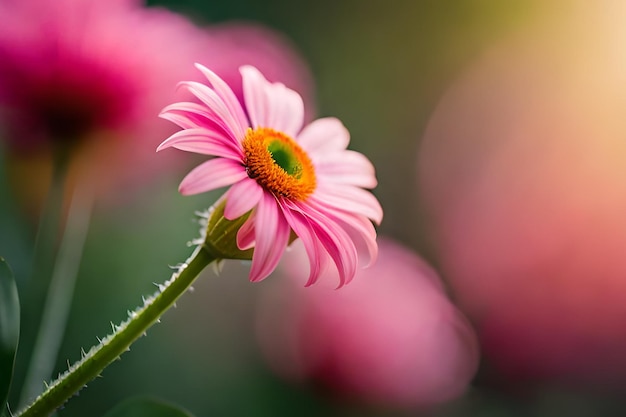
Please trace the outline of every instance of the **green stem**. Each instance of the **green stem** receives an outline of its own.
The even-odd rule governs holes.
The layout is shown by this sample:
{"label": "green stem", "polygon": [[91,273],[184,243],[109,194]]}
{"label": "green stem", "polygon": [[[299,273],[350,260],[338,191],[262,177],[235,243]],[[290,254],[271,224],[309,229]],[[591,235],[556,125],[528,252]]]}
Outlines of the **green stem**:
{"label": "green stem", "polygon": [[91,348],[89,352],[78,362],[73,365],[47,388],[32,404],[22,411],[16,414],[16,417],[39,417],[48,416],[88,383],[99,375],[104,369],[124,352],[129,350],[130,345],[145,333],[147,329],[159,319],[193,283],[200,272],[216,258],[199,245],[194,252],[172,277],[161,286],[156,294],[145,301],[144,305],[128,315],[129,319],[119,326],[114,326],[114,333],[102,340],[100,344]]}

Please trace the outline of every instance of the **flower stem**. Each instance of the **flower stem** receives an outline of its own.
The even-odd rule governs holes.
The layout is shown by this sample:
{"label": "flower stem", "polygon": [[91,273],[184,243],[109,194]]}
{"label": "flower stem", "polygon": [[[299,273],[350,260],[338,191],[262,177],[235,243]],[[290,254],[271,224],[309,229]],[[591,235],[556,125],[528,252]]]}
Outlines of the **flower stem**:
{"label": "flower stem", "polygon": [[159,291],[153,296],[146,300],[143,306],[134,311],[129,313],[129,318],[119,326],[114,326],[114,332],[85,354],[81,360],[73,365],[47,388],[32,404],[22,411],[16,414],[16,417],[41,417],[49,415],[65,403],[68,399],[101,373],[104,369],[124,352],[129,350],[130,345],[145,333],[147,329],[159,319],[193,283],[200,272],[216,258],[199,245],[188,259],[169,280],[159,287]]}
{"label": "flower stem", "polygon": [[[68,165],[65,158],[56,157],[53,162],[51,181],[41,214],[35,239],[35,244],[32,263],[33,267],[32,276],[30,282],[25,283],[31,287],[40,288],[41,291],[45,291],[48,285],[48,281],[42,281],[49,279],[48,272],[53,264],[56,251],[56,245],[60,228],[64,221],[63,210],[64,198],[64,194],[67,184],[67,177]],[[35,301],[40,302],[39,298]]]}
{"label": "flower stem", "polygon": [[23,387],[19,406],[25,406],[29,400],[42,392],[42,382],[50,378],[64,334],[70,309],[80,262],[93,208],[93,195],[90,183],[84,182],[75,188],[64,232],[52,273],[49,289],[43,309],[42,319]]}

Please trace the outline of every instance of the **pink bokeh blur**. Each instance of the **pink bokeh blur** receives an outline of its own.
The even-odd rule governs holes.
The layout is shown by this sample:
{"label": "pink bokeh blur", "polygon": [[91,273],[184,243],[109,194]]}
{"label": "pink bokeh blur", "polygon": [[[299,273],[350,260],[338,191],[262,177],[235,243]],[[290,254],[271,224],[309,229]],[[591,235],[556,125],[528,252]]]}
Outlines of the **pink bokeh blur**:
{"label": "pink bokeh blur", "polygon": [[337,279],[335,272],[327,272],[315,286],[305,288],[306,274],[306,254],[297,240],[283,258],[282,276],[272,279],[280,282],[273,288],[269,288],[258,308],[258,337],[265,357],[273,370],[289,381],[319,386],[333,397],[362,402],[372,405],[395,408],[428,407],[460,396],[467,388],[478,367],[478,347],[473,329],[446,296],[442,284],[434,270],[414,253],[389,239],[382,238],[380,242],[379,259],[374,266],[359,271],[352,282],[339,290],[335,290]]}
{"label": "pink bokeh blur", "polygon": [[146,8],[137,0],[100,1],[96,0],[63,0],[52,2],[37,0],[12,1],[0,0],[0,135],[6,142],[19,191],[29,187],[40,188],[47,168],[42,167],[42,160],[50,164],[51,152],[73,152],[73,177],[88,178],[103,195],[115,196],[135,190],[135,186],[171,171],[177,158],[174,153],[155,155],[156,146],[176,129],[169,123],[157,118],[159,111],[177,97],[176,85],[180,80],[200,79],[192,63],[201,62],[232,82],[235,89],[240,85],[238,66],[251,63],[268,74],[271,79],[278,79],[302,93],[308,101],[312,102],[310,75],[304,62],[288,41],[274,31],[257,25],[237,23],[201,28],[182,16],[162,8]]}
{"label": "pink bokeh blur", "polygon": [[626,91],[625,6],[619,2],[582,3],[493,47],[454,84],[438,106],[428,126],[420,152],[419,174],[422,200],[429,217],[429,233],[444,278],[449,281],[461,307],[476,324],[486,363],[495,369],[499,378],[511,381],[546,381],[590,385],[626,382],[626,304],[624,296],[626,292],[626,179]]}

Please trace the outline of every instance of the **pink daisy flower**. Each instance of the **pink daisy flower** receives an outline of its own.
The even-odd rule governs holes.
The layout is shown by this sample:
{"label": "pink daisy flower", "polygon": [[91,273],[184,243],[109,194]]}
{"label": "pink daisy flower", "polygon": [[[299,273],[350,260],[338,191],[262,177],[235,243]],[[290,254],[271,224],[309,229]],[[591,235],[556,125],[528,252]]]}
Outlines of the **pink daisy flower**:
{"label": "pink daisy flower", "polygon": [[301,95],[279,83],[269,83],[255,67],[245,65],[240,68],[243,84],[244,108],[229,86],[212,71],[198,64],[197,68],[206,76],[211,86],[193,82],[180,83],[199,99],[201,103],[181,102],[166,107],[160,115],[185,129],[166,139],[157,150],[173,147],[183,150],[214,156],[191,171],[180,184],[179,191],[186,196],[229,186],[225,194],[224,218],[233,220],[251,212],[237,234],[237,245],[241,250],[254,248],[250,276],[251,281],[256,282],[265,278],[274,270],[290,240],[292,231],[302,240],[310,262],[310,272],[306,285],[313,284],[331,261],[337,266],[341,286],[350,281],[356,273],[360,258],[367,258],[370,264],[377,254],[376,233],[371,221],[379,224],[384,213],[376,197],[362,188],[373,188],[377,184],[373,164],[360,153],[346,149],[349,142],[349,132],[337,118],[321,118],[304,127],[304,107]]}

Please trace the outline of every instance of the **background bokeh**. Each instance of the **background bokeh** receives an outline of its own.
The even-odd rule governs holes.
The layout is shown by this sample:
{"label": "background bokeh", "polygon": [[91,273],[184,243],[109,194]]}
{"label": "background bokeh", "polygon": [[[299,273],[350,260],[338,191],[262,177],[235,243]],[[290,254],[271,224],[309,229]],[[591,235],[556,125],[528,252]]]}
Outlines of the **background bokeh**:
{"label": "background bokeh", "polygon": [[[506,1],[489,0],[287,1],[231,0],[227,1],[173,0],[149,2],[183,13],[201,26],[241,19],[263,24],[286,35],[310,66],[314,79],[318,116],[338,116],[351,131],[351,148],[366,154],[376,166],[379,185],[374,192],[384,206],[385,218],[378,231],[421,253],[438,267],[438,259],[417,189],[417,154],[426,126],[443,93],[475,55],[509,31],[535,19],[548,21],[560,17],[561,2]],[[626,410],[620,389],[582,389],[541,381],[512,384],[492,376],[490,358],[483,358],[480,372],[465,396],[429,410],[396,411],[343,402],[310,389],[283,381],[266,367],[255,337],[256,303],[264,286],[281,285],[271,277],[258,285],[247,282],[248,265],[228,261],[219,276],[207,269],[189,294],[123,356],[57,414],[63,417],[100,415],[121,400],[136,394],[152,395],[180,404],[199,416],[383,416],[392,415],[461,416],[580,416],[619,415]],[[212,205],[218,193],[184,197],[176,192],[179,181],[196,160],[191,157],[186,168],[134,191],[136,195],[115,205],[97,204],[85,248],[69,323],[56,369],[58,373],[80,356],[80,347],[89,347],[110,331],[110,322],[118,322],[148,294],[171,273],[168,265],[176,265],[189,255],[187,243],[198,235],[194,212]],[[15,186],[4,169],[0,170],[0,252],[11,264],[18,280],[29,275],[35,225],[16,200]],[[25,365],[23,357],[17,368],[17,385],[22,378]],[[21,343],[27,347],[33,332],[26,330]]]}

